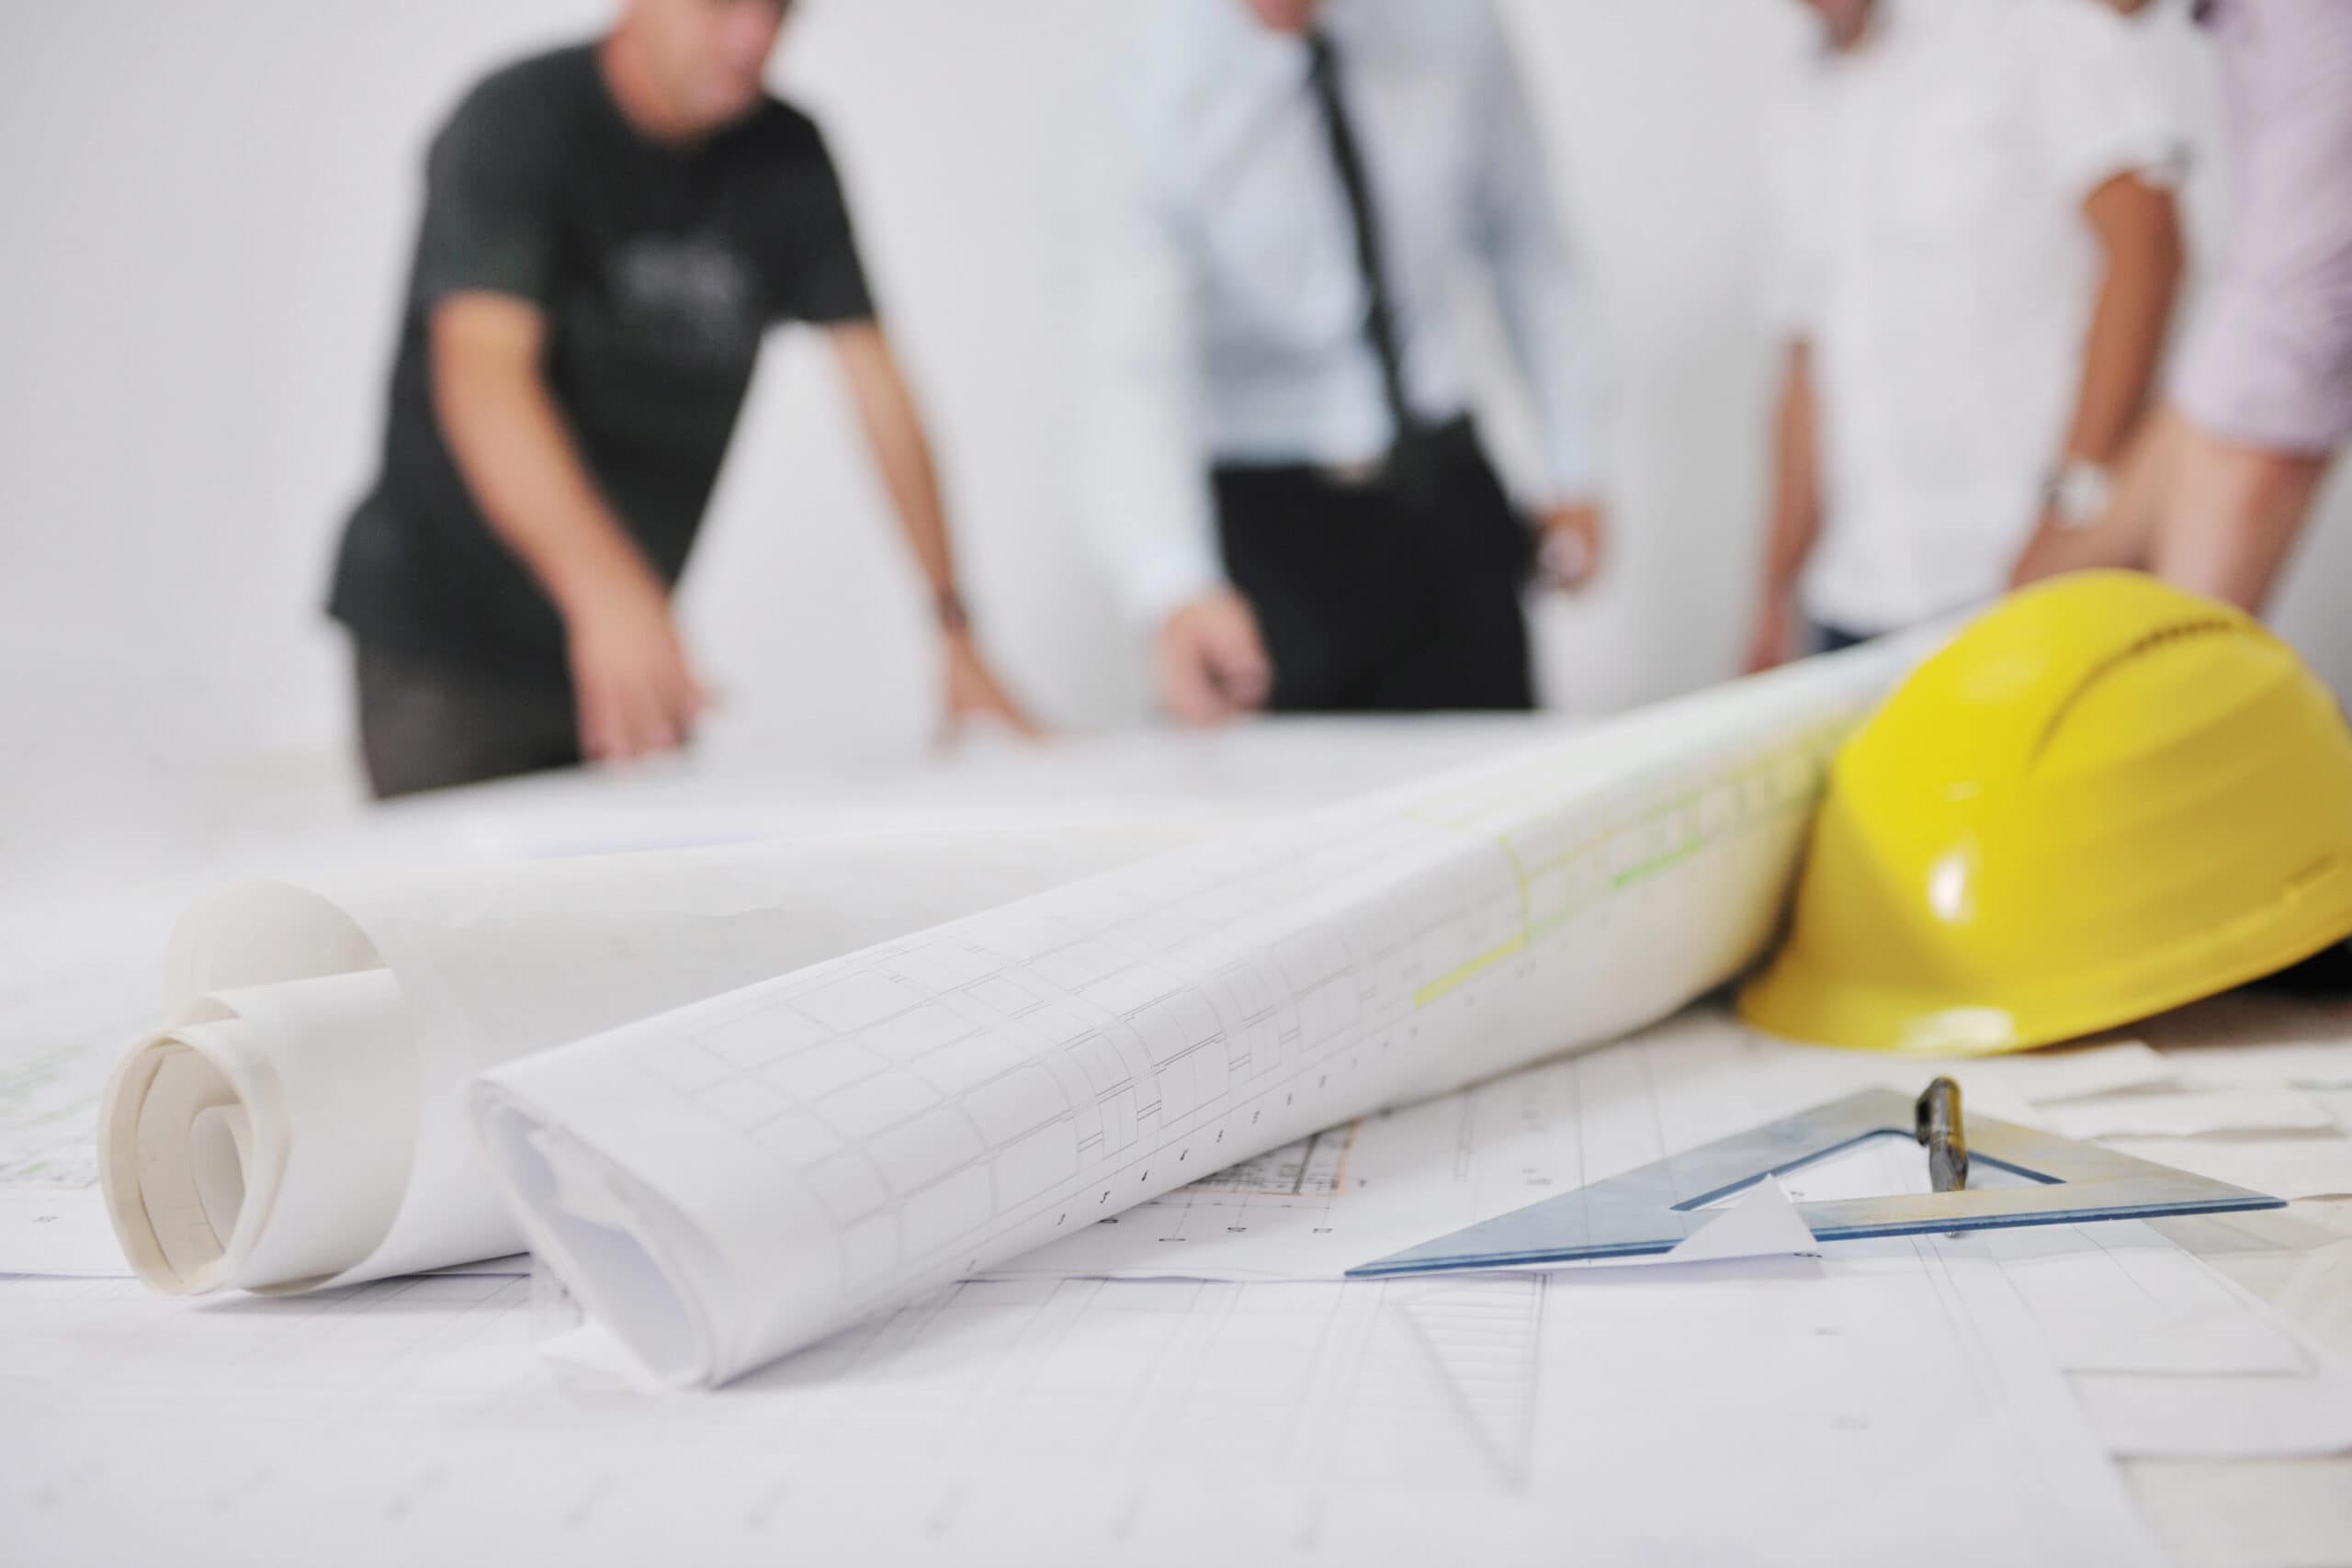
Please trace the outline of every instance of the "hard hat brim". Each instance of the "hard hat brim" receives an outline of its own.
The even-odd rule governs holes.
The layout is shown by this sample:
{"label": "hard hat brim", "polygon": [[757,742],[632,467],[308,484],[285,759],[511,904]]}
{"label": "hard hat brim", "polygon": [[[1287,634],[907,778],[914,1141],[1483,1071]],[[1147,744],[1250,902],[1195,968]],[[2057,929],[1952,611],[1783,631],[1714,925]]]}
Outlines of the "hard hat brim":
{"label": "hard hat brim", "polygon": [[2274,974],[2352,937],[2352,864],[2338,857],[2324,873],[2182,951],[2152,953],[2127,972],[2072,976],[2036,994],[1992,1000],[1958,994],[1931,995],[1880,985],[1791,946],[1740,987],[1736,999],[1738,1016],[1758,1030],[1791,1040],[1841,1047],[1938,1056],[1994,1055],[2070,1040],[2133,1022]]}

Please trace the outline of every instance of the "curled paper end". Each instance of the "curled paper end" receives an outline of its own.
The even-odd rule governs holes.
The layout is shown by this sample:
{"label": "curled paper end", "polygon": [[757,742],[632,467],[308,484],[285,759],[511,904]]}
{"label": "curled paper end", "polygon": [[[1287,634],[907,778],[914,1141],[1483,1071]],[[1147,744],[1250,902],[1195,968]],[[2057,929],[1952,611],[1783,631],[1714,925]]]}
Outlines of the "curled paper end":
{"label": "curled paper end", "polygon": [[573,1142],[492,1088],[478,1085],[473,1097],[474,1117],[491,1169],[531,1245],[537,1270],[549,1272],[629,1359],[642,1379],[668,1388],[707,1384],[716,1379],[717,1352],[708,1325],[695,1308],[696,1289],[652,1243],[647,1219],[661,1202],[593,1152]]}
{"label": "curled paper end", "polygon": [[102,1187],[117,1237],[138,1277],[152,1287],[172,1293],[204,1293],[228,1283],[227,1258],[250,1197],[258,1211],[271,1196],[268,1172],[256,1168],[252,1161],[252,1115],[230,1074],[206,1046],[233,1048],[237,1024],[232,1021],[159,1037],[128,1055],[109,1081],[101,1113]]}
{"label": "curled paper end", "polygon": [[114,1071],[101,1106],[98,1133],[101,1180],[109,1219],[128,1260],[141,1281],[171,1294],[199,1294],[228,1288],[277,1292],[309,1288],[362,1265],[392,1224],[413,1151],[417,1091],[402,1044],[407,1023],[402,997],[388,971],[371,970],[201,996],[187,1008],[187,1021],[133,1048]]}
{"label": "curled paper end", "polygon": [[189,1162],[198,1201],[205,1220],[216,1237],[232,1235],[245,1200],[244,1174],[251,1162],[251,1122],[242,1104],[210,1106],[198,1112],[188,1123]]}
{"label": "curled paper end", "polygon": [[573,1292],[543,1257],[534,1257],[529,1280],[533,1345],[539,1355],[555,1367],[560,1382],[574,1390],[652,1395],[671,1393],[676,1385],[661,1381],[605,1328],[589,1317]]}

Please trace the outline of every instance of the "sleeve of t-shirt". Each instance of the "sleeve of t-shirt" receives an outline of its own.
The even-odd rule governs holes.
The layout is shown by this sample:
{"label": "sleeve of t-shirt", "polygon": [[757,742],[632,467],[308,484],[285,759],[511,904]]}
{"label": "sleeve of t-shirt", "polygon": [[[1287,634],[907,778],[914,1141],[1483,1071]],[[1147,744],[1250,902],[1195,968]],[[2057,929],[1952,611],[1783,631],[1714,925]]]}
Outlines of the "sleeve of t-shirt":
{"label": "sleeve of t-shirt", "polygon": [[1827,203],[1825,197],[1827,171],[1818,80],[1809,70],[1789,83],[1772,112],[1767,173],[1767,227],[1762,272],[1764,306],[1770,324],[1789,340],[1809,339],[1818,330],[1826,291]]}
{"label": "sleeve of t-shirt", "polygon": [[550,132],[546,105],[530,102],[514,82],[494,80],[471,93],[435,137],[427,154],[425,202],[413,282],[414,302],[425,307],[454,292],[482,291],[514,296],[545,307],[552,295],[556,239],[554,161],[555,139]]}
{"label": "sleeve of t-shirt", "polygon": [[2194,423],[2222,440],[2278,452],[2320,457],[2352,443],[2352,5],[2343,0],[2264,0],[2219,9],[2211,20],[2230,115],[2233,208],[2230,234],[2197,323],[2169,383],[2170,399]]}
{"label": "sleeve of t-shirt", "polygon": [[856,243],[854,227],[835,164],[820,133],[812,126],[783,167],[778,224],[766,263],[772,280],[775,317],[820,325],[835,325],[873,320],[876,314]]}
{"label": "sleeve of t-shirt", "polygon": [[2044,0],[2034,15],[2030,53],[2036,72],[2037,132],[2044,161],[2063,188],[2083,198],[2114,176],[2130,174],[2165,186],[2177,183],[2185,158],[2186,136],[2165,91],[2144,26],[2091,0]]}

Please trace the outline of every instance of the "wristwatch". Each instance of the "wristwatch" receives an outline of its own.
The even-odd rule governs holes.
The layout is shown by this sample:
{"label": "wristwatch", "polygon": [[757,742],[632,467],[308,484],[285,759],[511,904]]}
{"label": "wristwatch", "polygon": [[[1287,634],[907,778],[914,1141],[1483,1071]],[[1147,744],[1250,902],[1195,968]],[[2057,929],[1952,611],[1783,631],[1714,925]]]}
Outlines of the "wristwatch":
{"label": "wristwatch", "polygon": [[2043,498],[2045,511],[2065,528],[2083,528],[2097,521],[2106,510],[2112,491],[2112,479],[2108,468],[2085,457],[2069,457],[2045,481]]}

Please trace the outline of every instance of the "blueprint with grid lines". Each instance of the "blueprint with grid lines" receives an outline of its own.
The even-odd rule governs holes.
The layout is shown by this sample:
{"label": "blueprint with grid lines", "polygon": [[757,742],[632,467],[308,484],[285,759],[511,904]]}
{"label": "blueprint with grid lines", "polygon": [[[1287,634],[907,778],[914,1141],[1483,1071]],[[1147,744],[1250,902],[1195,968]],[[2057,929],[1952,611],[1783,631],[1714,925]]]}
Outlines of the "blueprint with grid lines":
{"label": "blueprint with grid lines", "polygon": [[[721,1382],[897,1301],[978,1271],[1367,1111],[1418,1100],[1646,1024],[1724,980],[1755,957],[1775,927],[1834,749],[1917,652],[1899,643],[1708,692],[1433,780],[1213,839],[498,1068],[475,1085],[475,1117],[495,1176],[536,1252],[572,1283],[592,1313],[663,1379]],[[1295,1156],[1297,1185],[1340,1180],[1347,1150],[1311,1145]],[[1219,1179],[1240,1185],[1285,1179],[1260,1164]]]}

